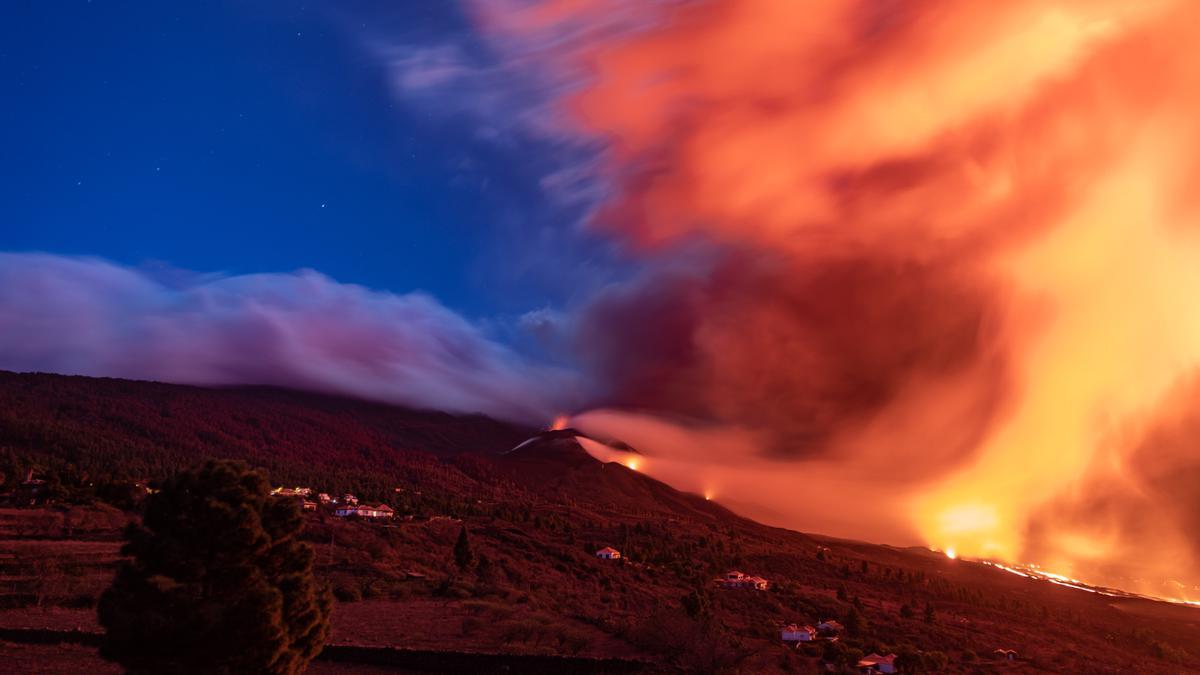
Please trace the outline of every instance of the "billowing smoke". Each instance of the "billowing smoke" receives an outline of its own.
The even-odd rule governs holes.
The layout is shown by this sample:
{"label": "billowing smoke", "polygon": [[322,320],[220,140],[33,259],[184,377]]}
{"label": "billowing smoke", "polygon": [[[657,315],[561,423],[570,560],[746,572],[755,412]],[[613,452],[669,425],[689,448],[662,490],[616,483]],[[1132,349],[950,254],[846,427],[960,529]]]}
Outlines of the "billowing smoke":
{"label": "billowing smoke", "polygon": [[271,384],[347,394],[410,405],[466,412],[484,412],[503,418],[530,421],[546,419],[573,396],[578,384],[570,373],[532,364],[486,336],[480,329],[423,294],[394,295],[334,281],[318,273],[186,276],[162,281],[146,273],[99,260],[39,254],[0,254],[0,369],[124,377],[197,384]]}
{"label": "billowing smoke", "polygon": [[[642,469],[690,489],[712,491],[749,513],[784,525],[1058,566],[1060,572],[1118,585],[1151,575],[1200,584],[1200,554],[1194,543],[1198,456],[1194,422],[1176,419],[1175,391],[1200,363],[1198,159],[1200,5],[1186,0],[1017,0],[1006,3],[716,0],[675,3],[549,0],[543,2],[479,3],[478,20],[500,49],[585,78],[560,103],[581,133],[606,142],[605,179],[618,186],[594,224],[647,262],[640,278],[608,290],[581,310],[576,337],[588,366],[609,384],[606,410],[578,416],[577,425],[623,438],[649,453]],[[1159,563],[1145,563],[1145,545],[1152,540]]]}

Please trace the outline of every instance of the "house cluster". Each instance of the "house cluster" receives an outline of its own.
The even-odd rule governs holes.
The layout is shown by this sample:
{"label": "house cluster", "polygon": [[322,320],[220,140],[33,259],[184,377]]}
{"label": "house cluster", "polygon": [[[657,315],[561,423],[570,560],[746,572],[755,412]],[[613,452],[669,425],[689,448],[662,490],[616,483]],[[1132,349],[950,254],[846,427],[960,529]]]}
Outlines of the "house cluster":
{"label": "house cluster", "polygon": [[377,519],[393,518],[395,514],[394,510],[390,507],[384,504],[380,504],[376,506],[362,505],[353,505],[345,504],[335,508],[334,515],[338,517],[355,517]]}
{"label": "house cluster", "polygon": [[295,487],[291,488],[285,487],[277,487],[272,489],[271,494],[273,495],[287,497],[301,497],[308,498],[312,493],[312,488],[303,487]]}
{"label": "house cluster", "polygon": [[747,575],[739,571],[728,571],[725,575],[716,579],[715,582],[720,587],[728,589],[747,589],[764,591],[768,589],[769,584],[768,580],[762,577],[757,576]]}
{"label": "house cluster", "polygon": [[395,510],[386,504],[370,505],[360,504],[359,500],[355,495],[347,493],[336,499],[323,492],[316,494],[316,501],[310,499],[314,492],[312,488],[304,487],[277,487],[271,490],[271,494],[276,496],[301,500],[303,511],[316,511],[321,507],[332,508],[333,515],[337,517],[355,517],[375,520],[390,519],[395,517]]}

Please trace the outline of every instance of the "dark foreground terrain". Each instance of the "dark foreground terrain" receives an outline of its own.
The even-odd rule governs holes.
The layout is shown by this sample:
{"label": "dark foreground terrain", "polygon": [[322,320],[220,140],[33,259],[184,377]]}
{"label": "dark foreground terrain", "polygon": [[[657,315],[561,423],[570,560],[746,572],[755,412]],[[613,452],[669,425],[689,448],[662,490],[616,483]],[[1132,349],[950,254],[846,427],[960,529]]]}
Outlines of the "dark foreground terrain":
{"label": "dark foreground terrain", "polygon": [[[397,517],[380,522],[338,518],[325,505],[307,514],[306,537],[317,549],[318,571],[337,595],[331,646],[311,672],[478,672],[482,663],[516,672],[813,672],[851,668],[864,652],[899,653],[909,672],[1193,672],[1200,655],[1200,609],[1134,598],[1115,598],[1024,578],[978,563],[948,559],[932,552],[836,540],[765,527],[616,464],[599,464],[566,433],[548,434],[512,453],[502,453],[537,432],[479,417],[463,417],[265,388],[208,389],[115,380],[0,373],[0,470],[10,502],[18,502],[29,471],[42,481],[35,504],[0,508],[0,661],[22,672],[118,672],[95,655],[95,604],[119,556],[121,527],[135,517],[143,486],[206,457],[242,458],[269,471],[274,483],[391,505]],[[846,626],[837,639],[791,649],[779,640],[781,623],[814,624],[834,618]],[[733,568],[770,580],[766,591],[717,588],[713,578]],[[454,546],[465,525],[470,546],[469,561],[456,560]],[[626,554],[622,561],[598,560],[593,551],[611,545]],[[994,658],[998,648],[1017,650],[1015,662]]]}

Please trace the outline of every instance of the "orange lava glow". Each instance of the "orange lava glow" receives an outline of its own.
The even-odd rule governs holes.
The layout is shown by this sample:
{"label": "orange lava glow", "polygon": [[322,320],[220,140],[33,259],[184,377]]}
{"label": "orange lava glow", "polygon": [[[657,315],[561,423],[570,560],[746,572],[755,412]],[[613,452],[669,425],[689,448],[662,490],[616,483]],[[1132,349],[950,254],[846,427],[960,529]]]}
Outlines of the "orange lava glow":
{"label": "orange lava glow", "polygon": [[[615,387],[613,408],[581,414],[572,422],[625,440],[651,458],[643,471],[697,493],[718,480],[723,498],[747,516],[798,529],[938,549],[950,557],[998,560],[1017,574],[1016,561],[1037,560],[1072,577],[1038,572],[1047,581],[1083,587],[1075,578],[1167,598],[1164,582],[1176,579],[1193,603],[1200,595],[1200,482],[1200,378],[1200,76],[1200,4],[1189,0],[960,0],[934,3],[780,2],[623,3],[618,0],[546,0],[523,12],[480,11],[480,20],[501,37],[572,27],[572,41],[543,40],[546,64],[569,64],[588,76],[561,101],[579,131],[607,142],[606,167],[618,187],[595,225],[647,260],[702,240],[725,253],[724,264],[690,276],[673,268],[648,282],[645,296],[677,298],[661,306],[700,308],[672,319],[681,347],[636,360],[614,348],[609,370],[631,373]],[[635,29],[597,20],[632,6],[646,9]],[[603,327],[620,325],[623,296],[606,299]]]}
{"label": "orange lava glow", "polygon": [[568,427],[570,419],[567,415],[561,414],[556,416],[549,428],[549,430],[554,431],[562,430]]}

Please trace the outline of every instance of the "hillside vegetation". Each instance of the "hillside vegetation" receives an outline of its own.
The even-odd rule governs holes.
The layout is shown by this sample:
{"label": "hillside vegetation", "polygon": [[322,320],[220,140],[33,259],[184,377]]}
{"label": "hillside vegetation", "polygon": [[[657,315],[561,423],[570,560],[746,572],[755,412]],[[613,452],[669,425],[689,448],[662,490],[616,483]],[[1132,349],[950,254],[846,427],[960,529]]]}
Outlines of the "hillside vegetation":
{"label": "hillside vegetation", "polygon": [[[307,514],[304,537],[317,548],[317,572],[336,593],[331,643],[497,653],[574,655],[634,659],[646,670],[702,672],[815,672],[825,666],[850,669],[862,654],[896,652],[908,672],[1187,672],[1200,654],[1200,610],[1133,598],[1113,598],[1036,581],[920,549],[899,549],[768,528],[619,465],[595,462],[568,434],[549,434],[511,454],[500,454],[535,432],[480,417],[459,417],[276,389],[204,389],[140,382],[0,373],[0,456],[8,485],[31,468],[53,484],[55,504],[0,511],[1,626],[95,627],[90,608],[116,558],[121,525],[137,515],[135,481],[154,481],[209,456],[242,458],[271,472],[272,482],[389,503],[399,515],[385,523],[336,518],[328,508]],[[832,618],[846,625],[839,639],[793,648],[778,641],[784,623],[814,624]],[[767,591],[719,589],[714,578],[733,568],[771,581]],[[621,550],[623,561],[598,560],[593,553],[605,545]],[[991,657],[996,648],[1016,649],[1020,659],[1009,663]]]}

